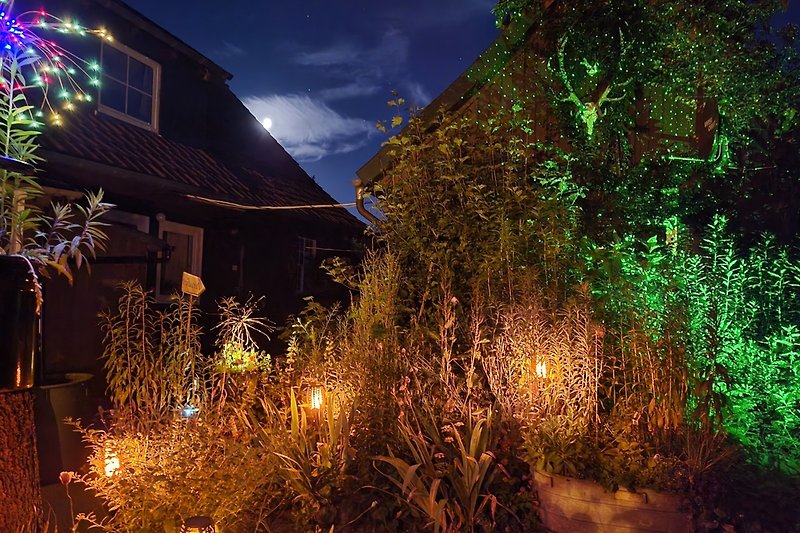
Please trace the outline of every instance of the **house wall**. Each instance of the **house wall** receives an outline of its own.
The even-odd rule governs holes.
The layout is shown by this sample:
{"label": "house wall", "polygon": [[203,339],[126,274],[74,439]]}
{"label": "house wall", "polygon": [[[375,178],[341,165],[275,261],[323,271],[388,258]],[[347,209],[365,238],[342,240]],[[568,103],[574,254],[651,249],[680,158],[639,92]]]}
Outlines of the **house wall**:
{"label": "house wall", "polygon": [[[318,247],[349,250],[361,232],[356,224],[339,224],[311,213],[253,213],[220,208],[187,200],[172,192],[142,184],[130,177],[128,183],[91,167],[51,168],[58,180],[72,184],[77,189],[106,189],[106,200],[116,205],[116,209],[148,217],[150,236],[158,236],[158,217],[203,229],[202,278],[207,290],[198,301],[206,316],[203,321],[207,346],[214,344],[211,328],[215,322],[216,301],[223,296],[264,296],[264,314],[277,325],[284,325],[288,314],[301,310],[304,296],[313,295],[323,303],[347,297],[347,291],[313,273],[309,292],[297,292],[298,236],[317,240]],[[159,134],[164,138],[208,150],[224,161],[238,162],[249,160],[263,172],[270,172],[284,180],[301,179],[311,181],[293,159],[274,141],[233,94],[219,71],[202,64],[102,6],[112,0],[47,0],[47,10],[75,17],[83,26],[108,28],[116,40],[161,64],[160,115]],[[156,263],[94,264],[91,274],[80,272],[71,288],[62,278],[48,282],[45,306],[44,339],[44,364],[48,374],[82,370],[102,375],[102,333],[98,327],[98,312],[115,306],[119,294],[115,287],[123,280],[136,280],[151,289],[155,284]],[[129,235],[110,231],[109,250],[101,256],[143,256],[148,252],[145,245]],[[85,58],[99,57],[99,46],[91,39],[61,43]],[[97,383],[96,392],[102,393],[103,383]]]}

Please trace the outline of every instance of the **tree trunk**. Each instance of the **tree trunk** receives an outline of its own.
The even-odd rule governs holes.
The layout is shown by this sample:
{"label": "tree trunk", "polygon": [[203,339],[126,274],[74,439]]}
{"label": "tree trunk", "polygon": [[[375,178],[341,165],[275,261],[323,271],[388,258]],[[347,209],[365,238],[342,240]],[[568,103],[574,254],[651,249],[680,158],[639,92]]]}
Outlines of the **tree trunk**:
{"label": "tree trunk", "polygon": [[0,393],[0,531],[11,533],[22,531],[38,531],[41,525],[42,509],[36,448],[34,417],[34,390]]}

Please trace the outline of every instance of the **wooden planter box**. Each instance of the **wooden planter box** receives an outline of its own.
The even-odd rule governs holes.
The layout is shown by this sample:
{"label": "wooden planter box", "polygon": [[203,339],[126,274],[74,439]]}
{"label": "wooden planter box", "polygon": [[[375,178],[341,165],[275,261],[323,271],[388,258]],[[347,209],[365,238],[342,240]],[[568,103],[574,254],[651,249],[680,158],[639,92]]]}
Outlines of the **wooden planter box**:
{"label": "wooden planter box", "polygon": [[691,531],[691,514],[681,509],[683,500],[678,496],[651,491],[632,492],[622,489],[613,493],[594,482],[534,471],[534,478],[539,497],[541,519],[546,528],[555,533],[586,533],[590,532],[619,533],[657,532],[664,533],[682,533]]}

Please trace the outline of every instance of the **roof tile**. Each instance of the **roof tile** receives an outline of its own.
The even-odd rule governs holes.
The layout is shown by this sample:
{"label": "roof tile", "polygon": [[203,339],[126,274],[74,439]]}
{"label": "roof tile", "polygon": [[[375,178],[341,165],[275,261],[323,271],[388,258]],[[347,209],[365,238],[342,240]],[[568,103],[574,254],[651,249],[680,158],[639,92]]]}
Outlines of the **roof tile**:
{"label": "roof tile", "polygon": [[[275,175],[256,162],[240,165],[226,164],[206,150],[169,140],[155,133],[114,118],[97,113],[77,113],[70,116],[63,127],[48,129],[41,139],[42,146],[48,150],[193,187],[212,198],[254,206],[278,206],[332,204],[337,202],[306,174],[295,169],[285,175]],[[302,210],[306,214],[312,214],[327,220],[353,225],[361,224],[343,208]]]}

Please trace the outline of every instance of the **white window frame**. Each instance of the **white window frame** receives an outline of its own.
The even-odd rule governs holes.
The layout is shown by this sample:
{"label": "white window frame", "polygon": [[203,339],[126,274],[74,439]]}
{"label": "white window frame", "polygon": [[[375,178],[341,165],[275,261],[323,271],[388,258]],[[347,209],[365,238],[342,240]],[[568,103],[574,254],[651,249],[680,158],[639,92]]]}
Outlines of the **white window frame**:
{"label": "white window frame", "polygon": [[[164,232],[184,234],[193,237],[193,246],[189,273],[198,276],[202,276],[203,242],[203,236],[204,232],[203,228],[175,222],[167,220],[159,221],[158,238],[164,240]],[[162,270],[165,263],[159,263],[156,270],[156,280],[155,293],[156,301],[160,303],[166,303],[170,302],[172,298],[172,294],[161,294],[161,286]]]}
{"label": "white window frame", "polygon": [[[106,46],[111,47],[131,57],[153,69],[153,82],[152,99],[151,122],[149,123],[135,118],[127,114],[107,106],[102,103],[102,91],[103,73],[101,69],[100,76],[101,86],[98,91],[98,111],[118,119],[148,130],[158,133],[159,127],[160,94],[161,68],[160,64],[144,55],[118,42],[109,42],[103,41],[101,44],[101,53],[100,64],[102,70],[103,60],[103,52]],[[118,82],[122,83],[126,86],[126,90],[130,90],[128,80],[123,81],[111,78]]]}

